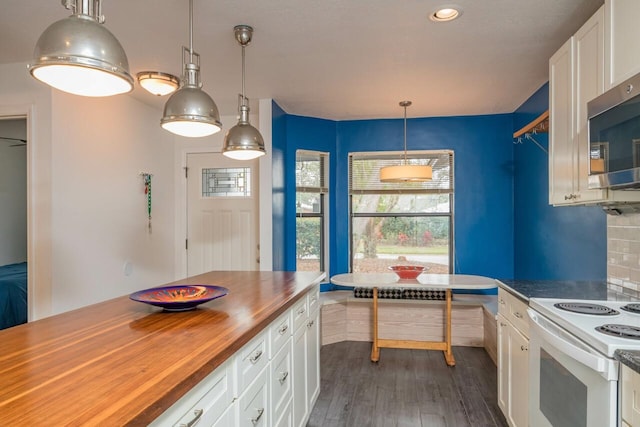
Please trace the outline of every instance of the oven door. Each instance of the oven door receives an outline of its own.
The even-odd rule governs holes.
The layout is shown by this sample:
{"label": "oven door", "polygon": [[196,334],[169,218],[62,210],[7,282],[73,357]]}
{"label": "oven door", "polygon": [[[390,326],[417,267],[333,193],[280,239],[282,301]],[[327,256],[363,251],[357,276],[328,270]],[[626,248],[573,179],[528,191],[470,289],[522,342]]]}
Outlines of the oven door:
{"label": "oven door", "polygon": [[529,358],[530,390],[529,425],[537,427],[614,427],[618,425],[617,389],[618,363],[614,360],[607,358],[538,313],[529,308],[530,326],[530,351]]}

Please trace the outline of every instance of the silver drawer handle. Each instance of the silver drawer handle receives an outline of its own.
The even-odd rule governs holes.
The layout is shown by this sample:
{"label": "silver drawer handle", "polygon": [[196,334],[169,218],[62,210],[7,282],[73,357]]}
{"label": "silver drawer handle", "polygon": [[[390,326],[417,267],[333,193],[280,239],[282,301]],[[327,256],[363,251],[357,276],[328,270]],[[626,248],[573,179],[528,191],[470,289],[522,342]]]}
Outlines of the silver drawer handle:
{"label": "silver drawer handle", "polygon": [[314,320],[313,320],[309,322],[308,321],[307,327],[309,327],[309,328],[313,326],[314,322]]}
{"label": "silver drawer handle", "polygon": [[279,381],[281,385],[285,382],[289,374],[288,371],[286,371],[281,373],[281,377],[277,380]]}
{"label": "silver drawer handle", "polygon": [[251,363],[255,364],[260,358],[262,356],[263,352],[262,350],[259,350],[249,359]]}
{"label": "silver drawer handle", "polygon": [[190,427],[194,425],[200,419],[203,414],[203,410],[201,409],[196,409],[198,410],[194,410],[194,418],[186,424],[184,423],[179,424],[179,427]]}
{"label": "silver drawer handle", "polygon": [[280,329],[278,331],[280,335],[282,335],[287,331],[288,327],[288,326],[289,325],[286,324],[282,325]]}
{"label": "silver drawer handle", "polygon": [[302,314],[307,310],[303,307],[301,308],[297,311],[297,314]]}
{"label": "silver drawer handle", "polygon": [[518,312],[515,312],[514,315],[516,318],[522,319],[523,317],[523,315]]}
{"label": "silver drawer handle", "polygon": [[258,423],[264,412],[264,408],[259,408],[261,409],[257,409],[258,414],[257,417],[251,419],[252,424],[256,425]]}

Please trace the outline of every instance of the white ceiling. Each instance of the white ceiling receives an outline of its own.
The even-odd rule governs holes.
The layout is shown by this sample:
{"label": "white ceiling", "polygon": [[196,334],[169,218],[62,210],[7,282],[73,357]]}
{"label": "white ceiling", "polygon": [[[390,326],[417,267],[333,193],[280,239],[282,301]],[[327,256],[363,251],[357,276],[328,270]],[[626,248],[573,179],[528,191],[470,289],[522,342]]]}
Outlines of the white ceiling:
{"label": "white ceiling", "polygon": [[[247,23],[255,28],[253,41],[246,49],[246,95],[253,99],[273,98],[287,113],[335,120],[402,117],[401,99],[413,100],[408,117],[491,114],[512,112],[548,79],[548,59],[602,4],[604,0],[455,0],[464,10],[460,19],[447,23],[434,23],[427,18],[436,6],[452,3],[443,0],[194,0],[194,49],[200,54],[204,89],[216,102],[222,115],[233,115],[237,108],[237,95],[241,88],[241,48],[234,38],[233,26]],[[103,0],[107,28],[119,39],[127,54],[132,74],[144,70],[156,70],[181,75],[182,45],[188,45],[188,0]],[[0,63],[29,62],[38,37],[50,23],[70,15],[59,0],[2,0],[0,18]],[[161,110],[166,99],[147,94],[137,85],[131,95]]]}

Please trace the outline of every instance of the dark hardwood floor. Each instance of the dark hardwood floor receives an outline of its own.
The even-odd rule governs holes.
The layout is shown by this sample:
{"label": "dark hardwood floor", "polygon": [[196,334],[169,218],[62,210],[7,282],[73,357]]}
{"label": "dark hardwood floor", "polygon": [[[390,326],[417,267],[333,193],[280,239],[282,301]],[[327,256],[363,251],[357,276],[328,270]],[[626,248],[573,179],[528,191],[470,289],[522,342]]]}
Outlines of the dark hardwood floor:
{"label": "dark hardwood floor", "polygon": [[367,342],[343,342],[323,346],[321,350],[321,392],[311,414],[307,427],[364,427],[368,426],[401,427],[457,427],[508,426],[497,404],[497,369],[483,348],[463,347],[453,347],[456,367],[447,367],[441,351],[406,350],[400,349],[381,349],[380,361],[374,364],[369,360],[371,344]]}

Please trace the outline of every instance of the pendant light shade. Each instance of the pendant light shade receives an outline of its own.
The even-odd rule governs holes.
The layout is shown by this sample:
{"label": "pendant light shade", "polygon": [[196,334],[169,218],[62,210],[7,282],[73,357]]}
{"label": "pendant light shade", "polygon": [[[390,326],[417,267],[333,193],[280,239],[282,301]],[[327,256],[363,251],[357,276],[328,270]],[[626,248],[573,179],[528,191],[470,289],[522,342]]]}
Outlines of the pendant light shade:
{"label": "pendant light shade", "polygon": [[189,48],[183,47],[183,73],[180,89],[173,93],[165,104],[163,116],[161,120],[161,127],[177,135],[188,137],[201,137],[213,134],[221,130],[222,126],[220,121],[218,108],[212,98],[202,90],[202,84],[200,80],[200,57],[193,49],[193,0],[189,0],[189,20],[190,44]]}
{"label": "pendant light shade", "polygon": [[432,167],[427,165],[418,165],[408,164],[407,159],[406,128],[407,119],[406,116],[406,108],[411,105],[411,101],[403,101],[398,104],[404,108],[404,158],[403,163],[404,164],[384,167],[380,169],[380,182],[417,182],[431,180],[432,178]]}
{"label": "pendant light shade", "polygon": [[242,92],[239,96],[239,119],[238,124],[228,130],[225,136],[222,153],[229,158],[240,160],[250,160],[266,154],[263,138],[258,130],[249,123],[249,100],[245,96],[245,48],[250,42],[252,38],[253,28],[246,25],[239,25],[234,28],[235,38],[242,47]]}
{"label": "pendant light shade", "polygon": [[133,89],[133,79],[129,72],[129,65],[125,52],[118,40],[102,25],[104,18],[101,13],[101,0],[67,0],[62,2],[67,9],[73,9],[73,15],[50,25],[41,35],[34,49],[34,62],[27,67],[33,77],[59,90],[78,95],[96,97],[109,96],[129,92]]}

